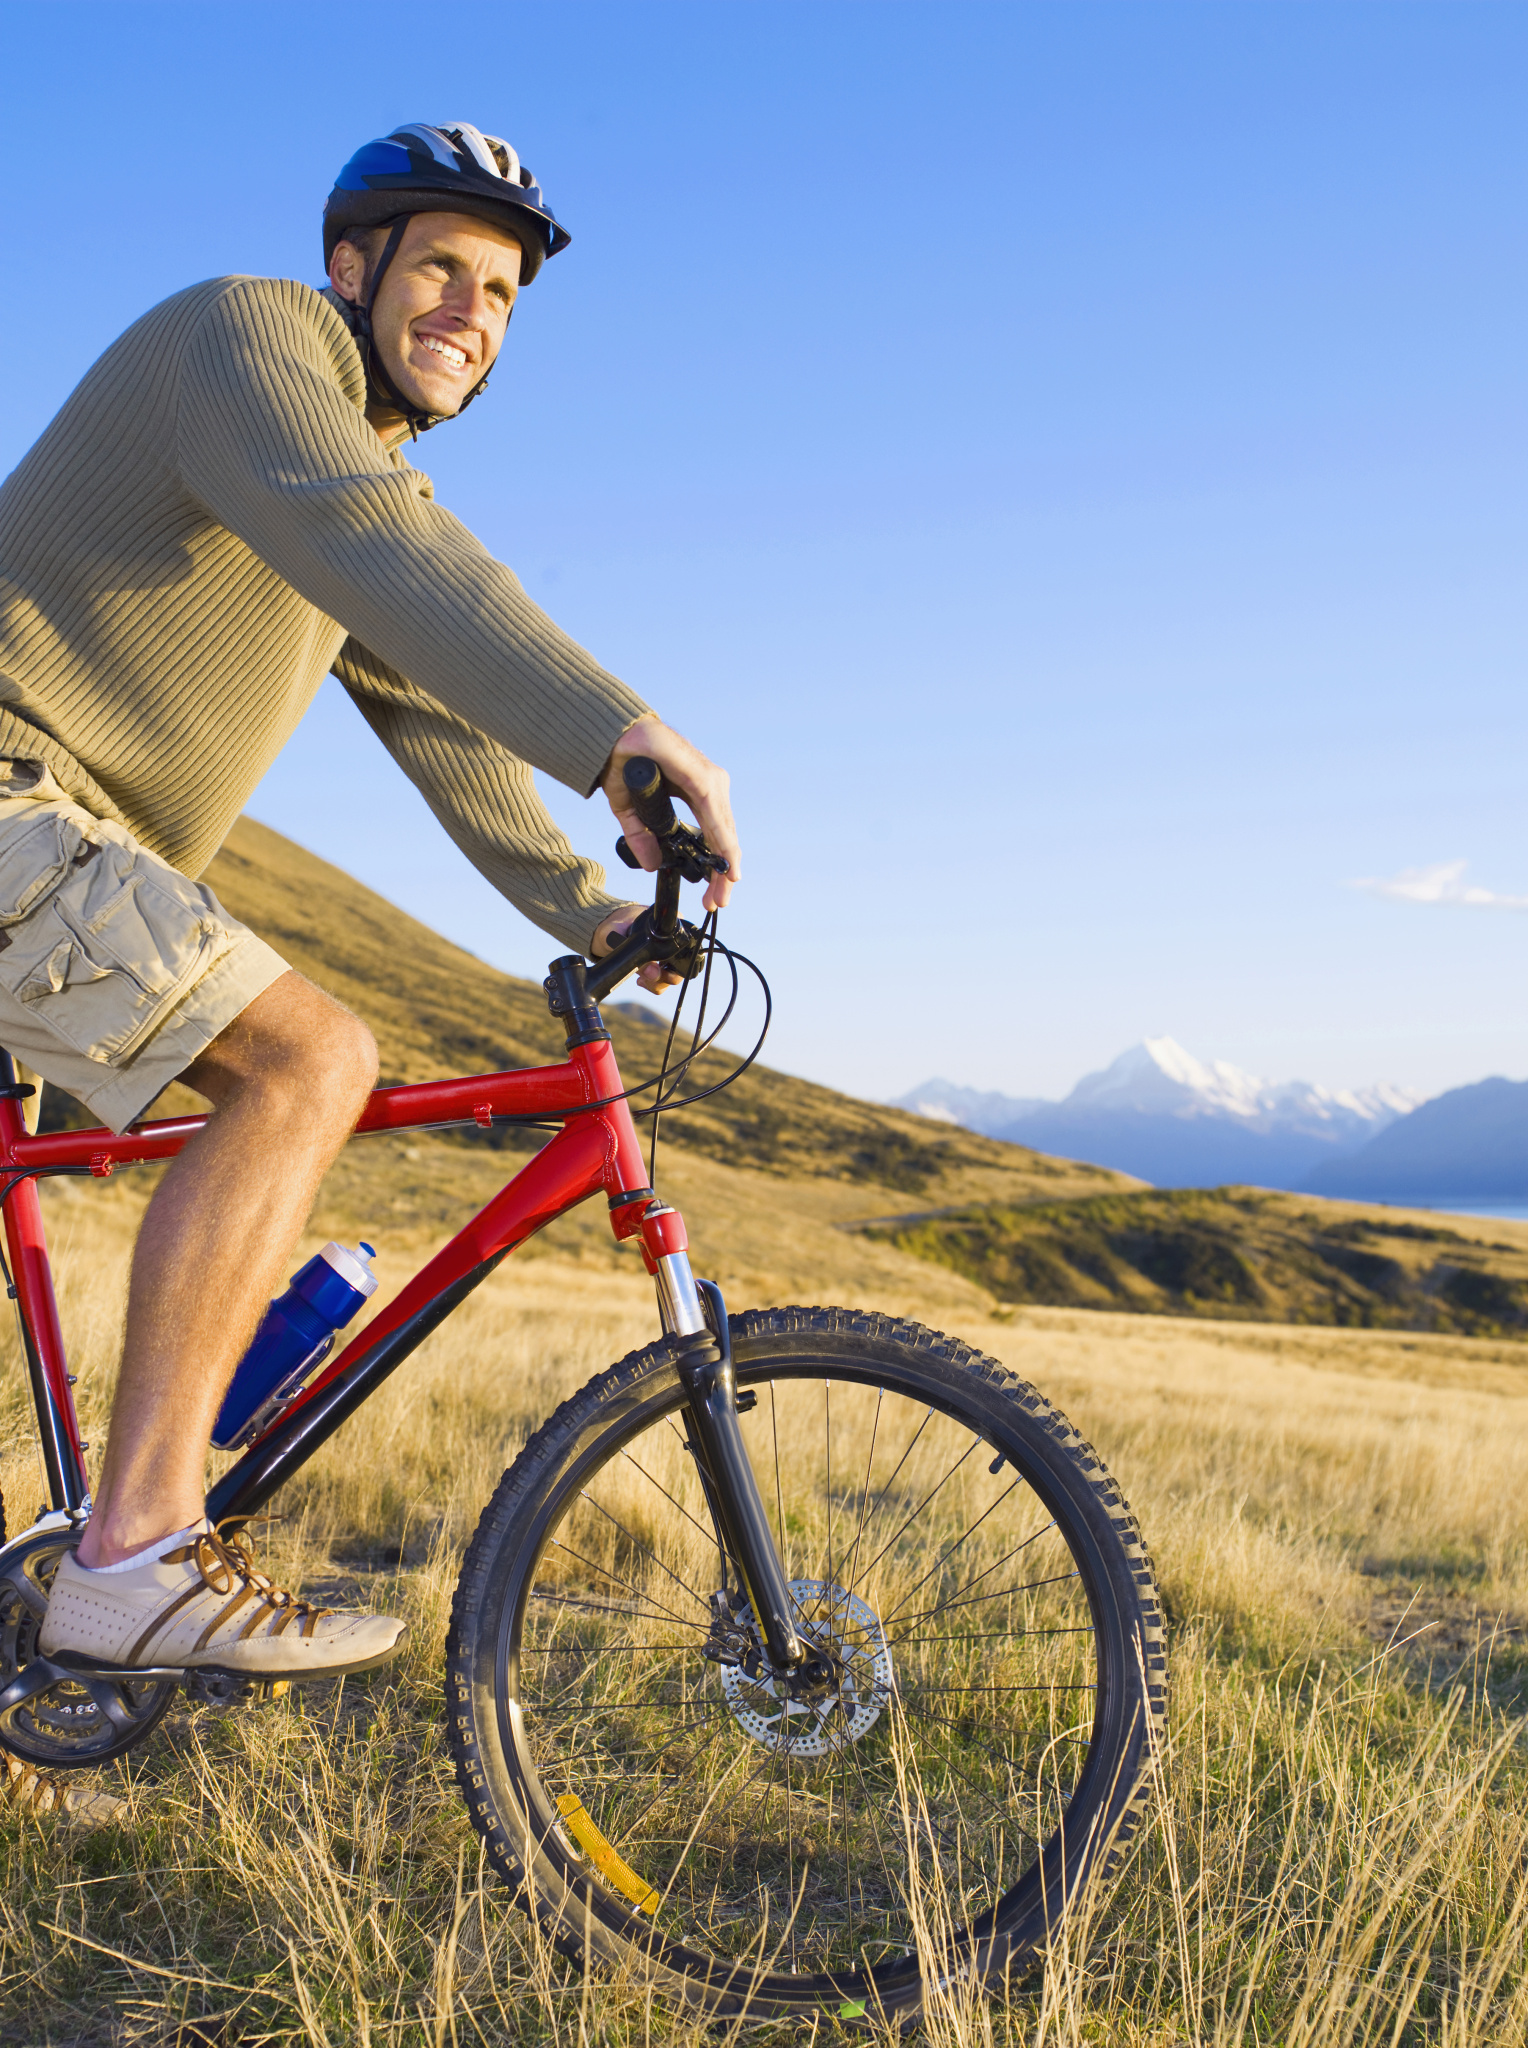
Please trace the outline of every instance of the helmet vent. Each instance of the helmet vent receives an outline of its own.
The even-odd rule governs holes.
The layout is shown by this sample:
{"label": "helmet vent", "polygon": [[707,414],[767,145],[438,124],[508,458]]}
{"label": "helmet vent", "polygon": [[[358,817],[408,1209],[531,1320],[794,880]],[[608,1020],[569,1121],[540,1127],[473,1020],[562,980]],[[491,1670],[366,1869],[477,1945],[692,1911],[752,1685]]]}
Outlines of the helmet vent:
{"label": "helmet vent", "polygon": [[500,138],[487,136],[473,125],[466,123],[442,124],[441,131],[482,170],[488,174],[518,184],[520,167],[516,151]]}
{"label": "helmet vent", "polygon": [[535,182],[521,164],[514,148],[501,138],[484,133],[483,138],[498,165],[501,174],[506,181],[524,186]]}

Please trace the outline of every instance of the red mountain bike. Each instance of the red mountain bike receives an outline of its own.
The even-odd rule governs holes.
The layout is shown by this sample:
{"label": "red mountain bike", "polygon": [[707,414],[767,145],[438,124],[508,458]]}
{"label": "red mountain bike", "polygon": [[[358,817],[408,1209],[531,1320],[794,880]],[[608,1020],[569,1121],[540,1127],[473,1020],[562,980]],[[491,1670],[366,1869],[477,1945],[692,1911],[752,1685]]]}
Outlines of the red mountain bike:
{"label": "red mountain bike", "polygon": [[[841,1309],[783,1308],[728,1317],[717,1288],[692,1276],[683,1221],[649,1186],[627,1091],[598,1004],[644,962],[664,959],[691,979],[728,950],[678,917],[680,878],[703,879],[715,859],[673,812],[649,763],[627,771],[664,852],[653,908],[607,961],[559,958],[546,981],[551,1012],[567,1029],[563,1064],[375,1091],[357,1133],[550,1121],[558,1133],[264,1429],[207,1496],[214,1523],[246,1521],[506,1255],[576,1203],[603,1192],[617,1239],[636,1238],[656,1285],[663,1337],[605,1371],[550,1416],[499,1483],[465,1555],[446,1646],[448,1726],[462,1792],[493,1863],[565,1952],[607,1963],[636,1963],[671,1995],[713,2012],[905,2019],[918,2009],[930,1976],[1010,1977],[1029,1965],[1086,1879],[1107,1877],[1139,1819],[1166,1686],[1161,1617],[1149,1560],[1131,1512],[1095,1453],[1037,1392],[995,1361],[913,1323]],[[0,1205],[51,1500],[35,1525],[0,1548],[0,1744],[48,1769],[98,1763],[145,1739],[183,1682],[194,1697],[234,1697],[236,1682],[167,1668],[124,1679],[52,1665],[35,1650],[53,1571],[88,1519],[88,1488],[35,1182],[174,1156],[203,1118],[28,1136],[12,1063],[0,1054]],[[655,1101],[677,1107],[667,1054]]]}

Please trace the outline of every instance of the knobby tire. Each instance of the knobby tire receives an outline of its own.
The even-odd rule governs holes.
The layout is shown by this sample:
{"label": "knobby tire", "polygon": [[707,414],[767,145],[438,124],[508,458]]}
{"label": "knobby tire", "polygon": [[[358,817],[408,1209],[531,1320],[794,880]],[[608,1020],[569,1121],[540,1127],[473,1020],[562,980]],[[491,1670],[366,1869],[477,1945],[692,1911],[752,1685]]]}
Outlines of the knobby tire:
{"label": "knobby tire", "polygon": [[630,1355],[564,1402],[528,1442],[486,1508],[462,1566],[447,1644],[447,1724],[460,1786],[492,1862],[565,1955],[616,1969],[636,1967],[669,1997],[711,2013],[908,2020],[921,2006],[928,1976],[1017,1981],[1083,1894],[1100,1899],[1142,1818],[1166,1703],[1162,1617],[1149,1557],[1132,1514],[1095,1451],[1034,1388],[991,1358],[910,1322],[842,1309],[782,1308],[730,1318],[746,1440],[804,1626],[837,1674],[823,1696],[785,1700],[757,1669],[700,1655],[724,1567],[684,1433],[682,1394],[667,1340]]}

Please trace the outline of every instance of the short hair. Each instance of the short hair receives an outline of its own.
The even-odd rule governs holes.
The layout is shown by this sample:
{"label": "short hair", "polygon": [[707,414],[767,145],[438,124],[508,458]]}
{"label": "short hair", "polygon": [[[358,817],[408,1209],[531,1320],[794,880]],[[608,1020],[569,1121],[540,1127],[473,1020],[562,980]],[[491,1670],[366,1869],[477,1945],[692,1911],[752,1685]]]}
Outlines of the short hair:
{"label": "short hair", "polygon": [[337,237],[336,248],[342,243],[349,243],[362,255],[364,264],[363,289],[370,283],[372,269],[382,242],[391,227],[391,221],[378,224],[349,226]]}

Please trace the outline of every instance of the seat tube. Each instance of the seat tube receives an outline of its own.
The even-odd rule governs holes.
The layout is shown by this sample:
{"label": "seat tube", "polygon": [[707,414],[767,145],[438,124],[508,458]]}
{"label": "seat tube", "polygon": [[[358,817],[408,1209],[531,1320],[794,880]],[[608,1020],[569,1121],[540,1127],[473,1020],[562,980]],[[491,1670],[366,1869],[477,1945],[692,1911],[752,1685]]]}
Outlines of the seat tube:
{"label": "seat tube", "polygon": [[[13,1278],[12,1297],[17,1300],[21,1338],[35,1410],[51,1508],[72,1513],[89,1510],[90,1495],[47,1250],[42,1210],[36,1181],[29,1176],[11,1188],[4,1201],[4,1229]],[[11,1055],[0,1053],[0,1145],[6,1155],[26,1131]]]}

